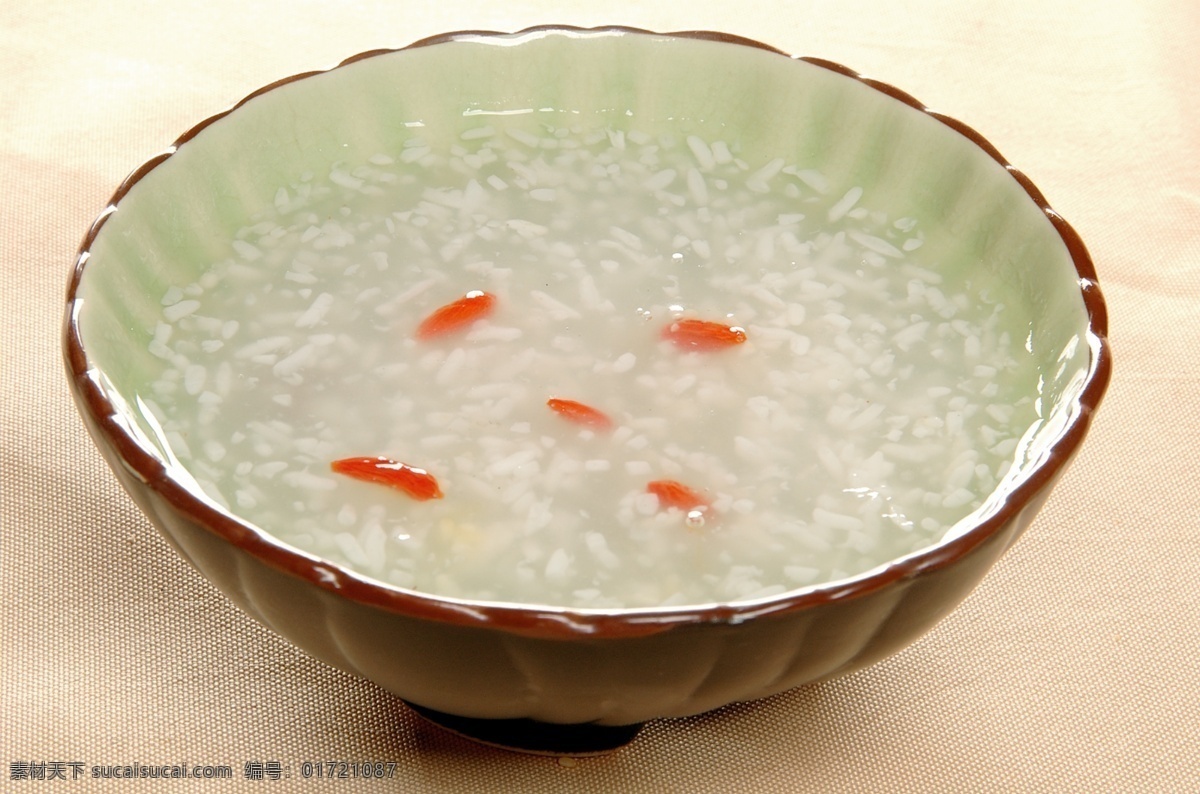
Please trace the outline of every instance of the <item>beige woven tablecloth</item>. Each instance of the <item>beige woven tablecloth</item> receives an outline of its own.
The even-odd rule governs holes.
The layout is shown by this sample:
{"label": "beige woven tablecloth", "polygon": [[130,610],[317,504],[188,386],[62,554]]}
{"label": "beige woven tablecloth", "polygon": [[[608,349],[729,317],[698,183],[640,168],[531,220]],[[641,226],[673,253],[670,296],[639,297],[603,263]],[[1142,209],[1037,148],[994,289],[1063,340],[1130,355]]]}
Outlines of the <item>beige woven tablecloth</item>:
{"label": "beige woven tablecloth", "polygon": [[[0,316],[3,361],[0,607],[0,789],[16,791],[107,789],[405,791],[1200,791],[1200,487],[1195,479],[1200,424],[1200,5],[1193,0],[1146,2],[945,1],[588,3],[527,0],[426,3],[217,0],[191,4],[6,0],[0,7]],[[352,53],[464,28],[513,30],[543,22],[628,24],[657,30],[711,28],[757,38],[789,51],[829,58],[906,89],[931,106],[974,125],[1035,181],[1090,245],[1110,307],[1115,377],[1084,450],[1030,530],[963,606],[914,647],[856,676],[690,719],[653,722],[631,746],[612,756],[569,763],[482,748],[427,726],[380,689],[314,661],[240,612],[174,554],[123,494],[88,439],[68,396],[58,345],[65,282],[82,234],[122,178],[190,125],[279,76],[329,65]],[[232,782],[92,781],[91,766],[135,764],[227,764]],[[393,761],[392,780],[301,780],[298,765],[305,761]],[[41,766],[67,780],[17,780]],[[292,776],[270,781],[274,762]]]}

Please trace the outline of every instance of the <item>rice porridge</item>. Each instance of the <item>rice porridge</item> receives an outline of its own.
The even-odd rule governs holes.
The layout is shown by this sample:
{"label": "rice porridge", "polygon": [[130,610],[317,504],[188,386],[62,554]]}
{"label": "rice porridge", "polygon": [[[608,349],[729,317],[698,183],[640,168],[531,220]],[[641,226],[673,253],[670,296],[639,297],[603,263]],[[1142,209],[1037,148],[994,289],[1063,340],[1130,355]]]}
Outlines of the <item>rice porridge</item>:
{"label": "rice porridge", "polygon": [[587,608],[672,606],[753,599],[859,573],[935,542],[997,487],[1040,408],[1032,398],[1039,373],[1025,345],[1031,318],[984,274],[923,259],[924,230],[913,220],[873,208],[871,194],[781,159],[744,159],[738,142],[641,132],[636,127],[539,125],[536,118],[480,117],[450,146],[421,138],[419,127],[368,161],[338,164],[327,173],[297,174],[196,281],[167,289],[151,349],[166,365],[143,399],[180,462],[214,502],[294,546],[393,585],[442,596]]}

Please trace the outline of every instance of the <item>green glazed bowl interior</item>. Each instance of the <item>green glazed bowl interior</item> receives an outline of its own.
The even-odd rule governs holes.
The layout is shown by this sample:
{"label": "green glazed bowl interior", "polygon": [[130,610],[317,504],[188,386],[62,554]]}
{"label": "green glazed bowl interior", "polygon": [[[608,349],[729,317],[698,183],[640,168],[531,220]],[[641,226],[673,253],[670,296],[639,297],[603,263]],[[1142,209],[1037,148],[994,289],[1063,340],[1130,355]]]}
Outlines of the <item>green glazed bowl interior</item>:
{"label": "green glazed bowl interior", "polygon": [[[189,131],[175,145],[131,175],[86,237],[68,295],[65,351],[76,399],[89,428],[126,487],[185,555],[248,610],[321,658],[375,679],[407,698],[472,716],[526,716],[557,721],[621,722],[697,711],[855,669],[911,641],[962,598],[988,567],[981,563],[942,596],[926,594],[925,616],[888,629],[888,614],[904,612],[896,595],[858,644],[868,649],[806,668],[794,659],[774,679],[745,673],[752,682],[660,698],[617,661],[595,662],[587,649],[649,637],[677,636],[652,654],[689,653],[688,631],[774,620],[785,631],[787,617],[909,586],[927,576],[951,578],[950,570],[986,547],[988,564],[1023,530],[1080,444],[1110,376],[1105,310],[1086,249],[1033,185],[969,127],[926,110],[908,95],[823,61],[787,57],[763,45],[716,34],[657,34],[613,28],[588,31],[550,27],[513,35],[453,34],[400,50],[365,53],[331,70],[286,78]],[[1005,481],[975,513],[930,547],[844,581],[822,583],[753,603],[597,611],[457,601],[394,588],[293,548],[202,495],[141,399],[166,363],[149,352],[168,288],[195,280],[213,262],[225,257],[234,234],[274,200],[279,187],[340,164],[350,171],[380,153],[398,156],[411,136],[448,146],[484,114],[516,130],[573,121],[619,129],[737,141],[747,162],[781,158],[827,176],[833,194],[860,185],[876,205],[915,218],[926,233],[924,258],[945,263],[943,276],[952,281],[983,269],[1020,296],[1033,314],[1027,346],[1040,359],[1042,422],[1025,440]],[[552,646],[545,654],[616,682],[581,697],[556,710],[524,689],[520,695],[480,694],[488,686],[461,672],[462,697],[433,695],[421,677],[394,647],[351,651],[345,637],[358,620],[341,609],[362,610],[375,628],[401,620],[427,648],[424,665],[438,666],[442,626],[459,652],[476,641],[460,635],[473,630]],[[305,587],[340,617],[343,650],[288,623],[282,594]],[[227,578],[212,569],[222,553],[236,556],[238,571]],[[820,654],[794,632],[793,655]],[[889,635],[886,643],[872,649],[865,635]],[[254,576],[277,583],[255,592]],[[383,669],[394,653],[395,677]]]}

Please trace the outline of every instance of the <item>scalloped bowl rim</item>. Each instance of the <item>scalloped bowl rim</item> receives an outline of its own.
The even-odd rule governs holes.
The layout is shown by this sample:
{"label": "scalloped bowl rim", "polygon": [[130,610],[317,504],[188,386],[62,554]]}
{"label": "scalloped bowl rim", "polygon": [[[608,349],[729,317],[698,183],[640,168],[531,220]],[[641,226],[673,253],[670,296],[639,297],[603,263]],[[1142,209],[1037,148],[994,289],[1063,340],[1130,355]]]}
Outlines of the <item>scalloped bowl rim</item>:
{"label": "scalloped bowl rim", "polygon": [[[864,595],[933,570],[949,567],[991,537],[1061,472],[1079,448],[1111,377],[1111,354],[1107,336],[1107,312],[1092,260],[1078,234],[1048,203],[1036,186],[975,129],[929,108],[904,91],[825,59],[791,55],[758,41],[725,33],[693,30],[663,33],[622,26],[588,28],[545,24],[511,33],[492,31],[459,31],[425,38],[401,48],[369,50],[350,57],[327,69],[300,73],[272,82],[187,130],[169,148],[137,168],[121,183],[82,241],[68,290],[64,334],[64,355],[80,409],[87,412],[117,452],[125,467],[190,519],[269,566],[355,602],[400,614],[462,625],[477,625],[548,638],[644,636],[682,625],[714,623],[735,624],[765,615],[793,612]],[[82,301],[76,296],[95,241],[129,190],[206,128],[258,96],[297,81],[326,74],[367,58],[458,41],[513,39],[547,34],[588,36],[609,34],[698,39],[755,48],[836,73],[899,101],[966,138],[1007,171],[1052,225],[1074,264],[1087,318],[1086,340],[1091,360],[1068,422],[1032,472],[1007,493],[1001,505],[969,529],[849,578],[819,583],[758,600],[669,607],[590,609],[458,599],[408,590],[370,578],[296,548],[196,496],[113,417],[120,413],[92,371],[98,368],[86,353],[78,321]]]}

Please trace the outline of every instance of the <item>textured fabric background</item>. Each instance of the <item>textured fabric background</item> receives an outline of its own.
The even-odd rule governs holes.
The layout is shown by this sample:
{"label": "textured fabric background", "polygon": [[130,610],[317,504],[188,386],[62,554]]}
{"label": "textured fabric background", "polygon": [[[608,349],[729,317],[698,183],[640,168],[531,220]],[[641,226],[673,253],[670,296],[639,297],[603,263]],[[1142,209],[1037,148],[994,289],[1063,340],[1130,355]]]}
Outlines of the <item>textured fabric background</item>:
{"label": "textured fabric background", "polygon": [[[0,320],[3,366],[0,583],[0,790],[90,788],[166,790],[170,785],[13,781],[14,762],[230,764],[237,779],[226,784],[186,783],[177,788],[363,791],[1200,791],[1200,487],[1196,480],[1200,409],[1200,5],[1191,0],[1044,3],[1031,0],[690,3],[470,2],[211,2],[191,4],[6,0],[0,7]],[[978,128],[1036,182],[1090,245],[1110,305],[1116,376],[1086,446],[1032,528],[961,608],[911,649],[852,677],[689,719],[651,723],[635,743],[615,755],[568,764],[485,749],[428,727],[381,690],[315,662],[241,613],[173,553],[135,509],[95,452],[69,399],[58,345],[65,282],[80,238],[121,179],[190,125],[279,76],[329,65],[352,53],[462,28],[516,29],[541,22],[721,29],[841,63],[904,88],[927,103]],[[296,777],[303,760],[384,760],[398,764],[394,780],[313,782]],[[243,780],[245,762],[274,760],[291,767],[292,779],[275,783]]]}

